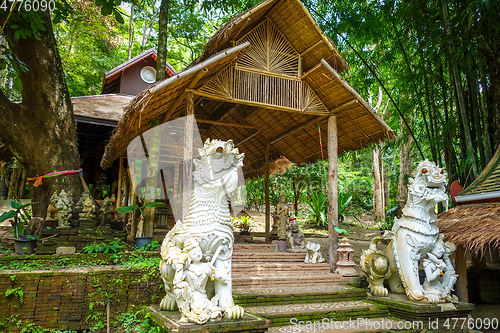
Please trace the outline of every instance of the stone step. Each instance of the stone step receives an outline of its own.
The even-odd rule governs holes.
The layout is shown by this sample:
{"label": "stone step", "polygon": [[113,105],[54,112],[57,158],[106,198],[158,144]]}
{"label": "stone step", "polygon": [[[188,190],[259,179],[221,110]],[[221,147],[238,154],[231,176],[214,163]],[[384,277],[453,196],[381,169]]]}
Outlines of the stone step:
{"label": "stone step", "polygon": [[304,253],[275,252],[261,252],[241,251],[233,252],[232,262],[279,262],[304,262],[306,254]]}
{"label": "stone step", "polygon": [[269,252],[276,252],[276,245],[274,244],[269,244],[247,243],[234,243],[233,248],[233,253],[236,252],[244,251],[255,252],[260,252],[264,251]]}
{"label": "stone step", "polygon": [[337,284],[329,283],[331,284],[320,285],[290,286],[254,288],[244,287],[233,287],[233,297],[236,304],[247,307],[270,305],[281,305],[307,303],[317,303],[346,301],[363,300],[367,298],[367,294],[365,289],[355,288]]}
{"label": "stone step", "polygon": [[312,322],[316,321],[320,323],[324,320],[334,324],[338,321],[362,319],[383,317],[389,315],[387,307],[367,302],[363,300],[356,300],[354,301],[326,302],[320,303],[308,303],[281,305],[272,305],[249,307],[245,309],[248,312],[264,318],[271,320],[271,327],[279,327],[297,324],[301,321],[305,324],[308,320]]}
{"label": "stone step", "polygon": [[326,274],[319,273],[315,274],[304,274],[297,276],[296,274],[286,275],[261,274],[253,276],[248,276],[248,274],[232,274],[232,284],[233,288],[248,287],[246,288],[261,287],[271,287],[292,285],[293,286],[300,286],[335,283],[339,283],[342,278],[342,275],[330,273]]}
{"label": "stone step", "polygon": [[312,264],[308,264],[301,262],[287,262],[283,263],[273,262],[232,262],[232,270],[233,274],[252,274],[271,273],[273,272],[277,274],[292,272],[298,273],[309,272],[326,273],[330,272],[330,268],[328,263]]}
{"label": "stone step", "polygon": [[271,333],[301,333],[312,332],[335,333],[351,333],[374,332],[380,333],[395,332],[416,332],[414,329],[398,329],[399,320],[392,318],[380,317],[378,318],[356,318],[344,321],[328,320],[324,323],[320,322],[320,323],[312,321],[308,322],[307,320],[301,322],[297,322],[292,325],[288,325],[272,327],[266,332]]}

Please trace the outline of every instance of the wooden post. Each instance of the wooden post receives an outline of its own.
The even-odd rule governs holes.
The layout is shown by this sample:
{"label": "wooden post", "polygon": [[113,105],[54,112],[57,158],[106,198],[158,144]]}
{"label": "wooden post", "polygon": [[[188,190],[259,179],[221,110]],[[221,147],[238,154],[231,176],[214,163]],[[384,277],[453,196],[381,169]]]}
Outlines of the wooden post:
{"label": "wooden post", "polygon": [[187,115],[185,123],[184,134],[184,152],[183,183],[182,219],[183,223],[187,218],[193,187],[192,165],[193,151],[193,139],[194,117],[194,96],[191,92],[186,94]]}
{"label": "wooden post", "polygon": [[339,238],[338,233],[334,230],[334,225],[338,225],[338,147],[337,124],[337,115],[333,115],[329,117],[328,124],[328,181],[328,199],[329,203],[328,224],[329,246],[329,263],[331,272],[335,272],[337,268],[338,252],[337,254]]}
{"label": "wooden post", "polygon": [[468,302],[467,274],[466,257],[466,251],[463,245],[458,245],[455,252],[455,262],[456,272],[458,276],[456,284],[456,288],[457,296],[461,302]]}
{"label": "wooden post", "polygon": [[122,199],[121,195],[121,191],[123,174],[123,159],[122,155],[119,159],[119,168],[118,183],[117,188],[118,188],[117,192],[116,201],[116,208],[120,207],[121,199]]}
{"label": "wooden post", "polygon": [[[150,134],[148,154],[148,166],[146,184],[145,200],[144,201],[145,204],[150,203],[155,201],[157,197],[157,192],[158,176],[160,152],[161,138],[161,128],[159,125],[160,117],[151,118],[151,128],[149,131]],[[154,216],[155,208],[146,208],[143,210],[144,224],[144,236],[149,237],[154,237]]]}
{"label": "wooden post", "polygon": [[265,218],[265,240],[266,244],[271,242],[270,237],[270,211],[269,188],[269,160],[270,146],[270,142],[266,140],[265,155],[265,209],[266,213]]}

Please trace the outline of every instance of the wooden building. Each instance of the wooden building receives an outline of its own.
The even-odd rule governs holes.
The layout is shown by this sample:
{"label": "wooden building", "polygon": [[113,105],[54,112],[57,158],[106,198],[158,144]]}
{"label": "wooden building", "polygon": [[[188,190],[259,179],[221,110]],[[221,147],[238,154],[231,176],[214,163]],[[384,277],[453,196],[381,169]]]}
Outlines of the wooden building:
{"label": "wooden building", "polygon": [[[156,49],[150,49],[112,69],[104,74],[101,95],[75,97],[71,98],[77,125],[78,145],[82,168],[86,182],[90,184],[96,184],[103,171],[100,166],[100,161],[104,153],[104,148],[114,129],[123,115],[124,107],[139,93],[155,82],[156,70]],[[118,170],[117,165],[108,171],[109,181],[118,177]],[[165,70],[167,78],[177,74],[168,62]]]}
{"label": "wooden building", "polygon": [[[147,89],[132,100],[106,148],[101,164],[104,169],[111,167],[114,161],[127,156],[127,147],[132,140],[159,124],[194,114],[202,142],[208,138],[224,140],[232,139],[239,150],[245,154],[243,170],[246,176],[265,175],[267,185],[270,163],[284,156],[293,163],[310,163],[322,158],[318,132],[318,125],[325,137],[323,143],[329,163],[328,184],[334,219],[338,222],[337,195],[337,153],[360,149],[371,144],[394,138],[394,133],[358,93],[338,74],[348,69],[348,65],[329,38],[321,31],[313,17],[299,0],[266,0],[229,21],[209,40],[202,55],[186,70]],[[269,241],[270,214],[269,189],[266,185],[266,234]],[[189,157],[181,162],[189,181],[192,168]],[[184,150],[184,156],[192,156],[192,147],[190,143]],[[165,153],[172,148],[161,144],[160,151]]]}

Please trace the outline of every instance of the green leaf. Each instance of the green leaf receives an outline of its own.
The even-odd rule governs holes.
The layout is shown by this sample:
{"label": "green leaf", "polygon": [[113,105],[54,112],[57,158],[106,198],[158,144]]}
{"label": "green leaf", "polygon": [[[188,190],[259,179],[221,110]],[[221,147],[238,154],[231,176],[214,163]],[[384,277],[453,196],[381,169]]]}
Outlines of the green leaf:
{"label": "green leaf", "polygon": [[99,7],[102,6],[103,6],[107,3],[106,0],[96,0],[95,3],[95,5]]}
{"label": "green leaf", "polygon": [[138,207],[137,203],[136,205],[130,206],[122,206],[117,208],[117,212],[122,214],[126,214],[136,210]]}
{"label": "green leaf", "polygon": [[114,16],[117,21],[122,24],[124,24],[124,20],[122,16],[119,12],[115,10],[114,12]]}
{"label": "green leaf", "polygon": [[101,14],[105,16],[109,15],[113,12],[113,8],[111,4],[111,6],[109,6],[109,3],[107,3],[101,7]]}
{"label": "green leaf", "polygon": [[151,203],[146,204],[145,203],[144,208],[152,208],[160,206],[164,206],[164,203],[162,202],[153,202]]}
{"label": "green leaf", "polygon": [[8,219],[13,218],[17,215],[17,212],[13,210],[9,210],[11,211],[4,212],[1,216],[0,214],[0,222],[2,222]]}
{"label": "green leaf", "polygon": [[22,203],[21,202],[17,202],[17,201],[12,200],[9,202],[11,207],[14,209],[20,209],[22,207]]}
{"label": "green leaf", "polygon": [[11,24],[11,29],[17,29],[20,27],[18,25],[14,24],[12,26]]}

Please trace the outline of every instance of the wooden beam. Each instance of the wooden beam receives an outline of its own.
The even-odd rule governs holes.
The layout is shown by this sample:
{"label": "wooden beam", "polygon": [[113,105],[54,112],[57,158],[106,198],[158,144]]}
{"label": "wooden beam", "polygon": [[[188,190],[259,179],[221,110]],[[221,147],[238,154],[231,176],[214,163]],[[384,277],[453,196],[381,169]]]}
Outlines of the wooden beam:
{"label": "wooden beam", "polygon": [[186,220],[190,203],[191,196],[193,189],[192,163],[193,155],[193,140],[194,118],[194,96],[191,92],[186,95],[186,114],[187,114],[185,126],[184,137],[184,166],[183,170],[184,174],[183,181],[183,186],[182,221]]}
{"label": "wooden beam", "polygon": [[299,109],[297,109],[286,107],[263,103],[237,99],[227,98],[191,89],[186,90],[195,94],[196,95],[202,96],[213,99],[218,100],[224,101],[232,103],[237,103],[251,106],[262,107],[268,109],[272,109],[281,111],[292,112],[308,115],[318,115],[327,116],[330,114],[325,112],[305,112]]}
{"label": "wooden beam", "polygon": [[325,42],[324,41],[322,38],[321,40],[320,40],[304,51],[299,55],[302,56],[310,51],[319,45]]}
{"label": "wooden beam", "polygon": [[121,190],[123,174],[123,156],[120,156],[119,161],[119,167],[118,182],[118,186],[117,184],[118,189],[116,199],[116,208],[120,207],[121,199]]}
{"label": "wooden beam", "polygon": [[[175,111],[180,104],[186,96],[186,93],[187,89],[180,94],[164,116],[162,123],[166,122]],[[201,70],[197,72],[187,87],[189,89],[194,88],[201,78],[205,75],[208,70],[206,67],[201,69]]]}
{"label": "wooden beam", "polygon": [[330,269],[333,274],[337,268],[338,255],[337,251],[338,249],[339,235],[335,230],[333,225],[338,225],[338,145],[337,122],[337,115],[331,115],[328,120],[328,202],[329,200],[328,218],[329,260]]}
{"label": "wooden beam", "polygon": [[356,99],[353,99],[338,106],[332,109],[330,112],[336,114],[340,113],[342,111],[348,107],[354,105],[358,104],[360,102]]}
{"label": "wooden beam", "polygon": [[[288,131],[274,138],[270,139],[270,143],[273,144],[298,131],[313,124],[323,120],[327,118],[327,116],[321,116],[315,118]],[[352,100],[338,106],[330,111],[331,113],[335,114],[346,108],[350,106],[358,103],[358,101],[356,100]]]}
{"label": "wooden beam", "polygon": [[467,279],[466,251],[465,247],[462,245],[457,245],[455,253],[455,264],[456,272],[458,276],[456,284],[456,288],[457,296],[461,302],[468,302],[469,300],[468,296]]}
{"label": "wooden beam", "polygon": [[271,145],[296,132],[302,129],[320,121],[326,118],[327,117],[317,117],[307,122],[297,126],[294,128],[276,137],[269,140]]}
{"label": "wooden beam", "polygon": [[328,63],[322,58],[321,62],[324,67],[336,78],[338,82],[358,100],[366,109],[371,116],[388,132],[392,132],[392,129],[383,121],[375,110],[360,96],[358,92],[351,87]]}
{"label": "wooden beam", "polygon": [[236,144],[235,147],[239,146],[240,145],[254,137],[258,134],[259,134],[259,131],[257,131],[255,132],[244,139]]}
{"label": "wooden beam", "polygon": [[196,122],[199,123],[205,123],[217,125],[228,126],[233,127],[248,128],[255,129],[255,126],[246,124],[242,124],[232,123],[217,121],[202,119],[196,119]]}
{"label": "wooden beam", "polygon": [[270,148],[270,144],[269,140],[266,140],[265,149],[265,209],[266,213],[265,218],[265,240],[266,244],[271,242],[270,237],[270,209],[269,186],[269,160]]}

